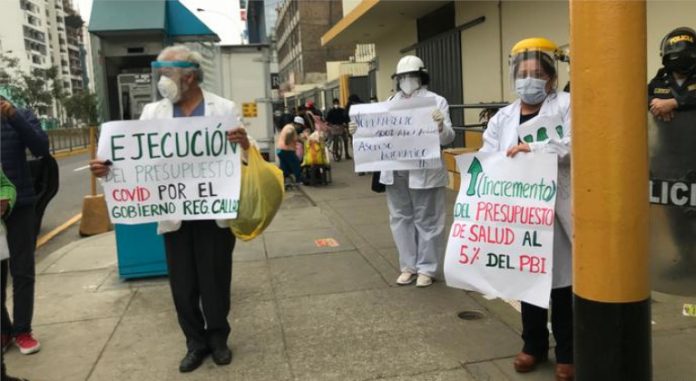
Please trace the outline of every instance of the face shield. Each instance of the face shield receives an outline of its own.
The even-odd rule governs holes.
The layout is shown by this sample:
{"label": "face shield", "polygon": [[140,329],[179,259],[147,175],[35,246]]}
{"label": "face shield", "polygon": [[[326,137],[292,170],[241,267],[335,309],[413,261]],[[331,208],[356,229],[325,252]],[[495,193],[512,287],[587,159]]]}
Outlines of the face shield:
{"label": "face shield", "polygon": [[524,50],[510,56],[510,82],[513,90],[524,103],[534,105],[541,103],[546,97],[550,91],[556,88],[557,73],[558,67],[555,52],[540,50]]}
{"label": "face shield", "polygon": [[156,95],[158,100],[164,98],[168,99],[173,103],[177,103],[181,98],[182,94],[188,90],[188,86],[183,79],[186,75],[191,75],[191,69],[199,69],[199,64],[186,61],[153,61],[151,64],[153,83],[157,90]]}

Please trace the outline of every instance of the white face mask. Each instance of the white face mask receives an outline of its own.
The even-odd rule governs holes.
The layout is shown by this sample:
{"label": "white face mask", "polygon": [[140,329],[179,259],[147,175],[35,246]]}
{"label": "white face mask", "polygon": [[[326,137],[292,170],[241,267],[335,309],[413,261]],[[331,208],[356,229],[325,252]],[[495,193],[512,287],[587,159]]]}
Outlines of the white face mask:
{"label": "white face mask", "polygon": [[399,87],[402,92],[407,95],[410,95],[416,90],[420,87],[420,82],[418,78],[410,77],[407,77],[399,79]]}
{"label": "white face mask", "polygon": [[547,96],[546,85],[547,81],[545,80],[530,77],[515,79],[515,85],[516,93],[523,102],[529,105],[537,105],[544,101]]}
{"label": "white face mask", "polygon": [[173,103],[177,103],[181,97],[181,92],[176,82],[170,78],[166,76],[162,76],[159,81],[157,86],[159,92],[161,96],[169,100]]}

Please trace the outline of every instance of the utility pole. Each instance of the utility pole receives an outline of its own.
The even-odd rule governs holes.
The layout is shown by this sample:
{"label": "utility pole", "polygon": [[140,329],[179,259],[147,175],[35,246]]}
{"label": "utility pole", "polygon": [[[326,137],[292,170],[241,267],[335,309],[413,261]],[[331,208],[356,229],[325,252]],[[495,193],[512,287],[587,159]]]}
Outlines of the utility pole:
{"label": "utility pole", "polygon": [[647,381],[652,379],[649,258],[647,119],[646,104],[646,0],[570,0],[572,68],[572,168],[574,223],[574,322],[576,381],[626,380]]}

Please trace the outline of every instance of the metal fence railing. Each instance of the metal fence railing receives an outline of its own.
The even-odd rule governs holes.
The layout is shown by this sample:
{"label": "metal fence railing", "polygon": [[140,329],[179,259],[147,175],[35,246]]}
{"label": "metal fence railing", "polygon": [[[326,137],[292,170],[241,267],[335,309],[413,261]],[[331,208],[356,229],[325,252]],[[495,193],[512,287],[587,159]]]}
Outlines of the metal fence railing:
{"label": "metal fence railing", "polygon": [[451,113],[457,110],[480,109],[482,112],[487,110],[488,114],[484,115],[480,113],[479,123],[469,124],[464,124],[461,126],[453,126],[453,129],[458,132],[462,132],[467,130],[482,131],[487,125],[488,119],[500,109],[508,105],[508,103],[493,102],[491,103],[462,104],[449,105]]}
{"label": "metal fence railing", "polygon": [[88,147],[89,145],[89,128],[65,128],[59,129],[48,130],[47,132],[49,139],[51,153],[54,154],[59,151],[68,151],[70,152],[76,149]]}

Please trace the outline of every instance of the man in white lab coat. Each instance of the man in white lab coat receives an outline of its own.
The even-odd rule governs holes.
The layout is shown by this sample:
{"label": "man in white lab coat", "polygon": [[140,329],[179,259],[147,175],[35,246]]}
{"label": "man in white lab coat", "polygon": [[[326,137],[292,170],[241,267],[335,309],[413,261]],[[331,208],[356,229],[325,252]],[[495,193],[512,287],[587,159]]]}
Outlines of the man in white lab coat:
{"label": "man in white lab coat", "polygon": [[[158,234],[164,235],[165,247],[171,289],[179,323],[186,338],[187,352],[179,367],[180,373],[189,372],[198,368],[210,353],[217,366],[231,363],[232,355],[227,343],[231,328],[227,319],[230,308],[230,297],[232,266],[232,253],[236,240],[229,229],[227,220],[197,220],[193,221],[163,221],[158,223]],[[165,48],[152,64],[154,80],[163,99],[146,105],[141,116],[140,120],[163,119],[197,116],[237,116],[235,103],[203,90],[198,85],[202,81],[201,56],[182,45]],[[239,143],[245,151],[250,147],[250,140],[240,122],[239,127],[227,132],[228,141]],[[90,164],[91,171],[100,178],[109,172],[108,163],[94,159]]]}

